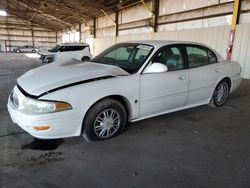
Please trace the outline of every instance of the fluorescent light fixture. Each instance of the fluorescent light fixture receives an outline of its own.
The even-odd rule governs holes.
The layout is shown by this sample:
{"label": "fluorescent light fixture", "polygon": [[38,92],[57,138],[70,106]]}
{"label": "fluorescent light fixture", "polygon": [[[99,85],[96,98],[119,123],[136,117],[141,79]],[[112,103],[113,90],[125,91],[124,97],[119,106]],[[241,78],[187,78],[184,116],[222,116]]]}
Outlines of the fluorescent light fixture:
{"label": "fluorescent light fixture", "polygon": [[0,16],[7,16],[7,15],[6,11],[2,10],[0,10]]}

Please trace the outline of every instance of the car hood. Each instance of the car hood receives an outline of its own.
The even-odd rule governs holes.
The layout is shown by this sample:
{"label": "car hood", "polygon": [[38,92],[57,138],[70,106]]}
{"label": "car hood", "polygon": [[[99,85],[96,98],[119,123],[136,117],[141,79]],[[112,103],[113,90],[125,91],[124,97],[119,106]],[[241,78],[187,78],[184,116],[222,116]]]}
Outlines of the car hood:
{"label": "car hood", "polygon": [[84,81],[88,80],[91,81],[91,79],[113,76],[121,76],[130,75],[126,71],[116,66],[107,65],[89,62],[84,63],[77,60],[73,59],[59,64],[55,63],[46,65],[40,67],[29,71],[17,79],[18,85],[29,94],[32,95],[38,96],[53,89],[61,87],[66,85]]}

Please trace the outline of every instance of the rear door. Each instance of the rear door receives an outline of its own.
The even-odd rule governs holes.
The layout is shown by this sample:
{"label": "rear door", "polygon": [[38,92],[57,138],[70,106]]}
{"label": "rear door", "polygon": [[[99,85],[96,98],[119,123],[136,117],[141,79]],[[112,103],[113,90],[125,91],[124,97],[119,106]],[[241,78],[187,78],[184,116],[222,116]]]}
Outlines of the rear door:
{"label": "rear door", "polygon": [[73,50],[72,53],[72,57],[77,59],[80,60],[85,56],[86,56],[90,57],[88,53],[87,54],[88,47],[83,45],[78,45],[80,46],[74,46],[74,49],[71,50]]}
{"label": "rear door", "polygon": [[166,111],[175,109],[180,107],[185,106],[187,97],[188,89],[188,71],[184,60],[183,51],[183,47],[180,45],[173,45],[164,47],[156,53],[152,60],[152,63],[161,63],[167,65],[169,71],[162,73],[141,74],[140,103],[140,117],[145,117],[162,113]]}
{"label": "rear door", "polygon": [[188,62],[189,70],[189,90],[188,94],[187,105],[189,105],[207,102],[210,98],[213,92],[214,87],[215,85],[218,81],[220,77],[220,72],[221,72],[220,68],[221,66],[219,62],[218,64],[217,58],[214,52],[207,48],[199,45],[186,45],[186,53]]}

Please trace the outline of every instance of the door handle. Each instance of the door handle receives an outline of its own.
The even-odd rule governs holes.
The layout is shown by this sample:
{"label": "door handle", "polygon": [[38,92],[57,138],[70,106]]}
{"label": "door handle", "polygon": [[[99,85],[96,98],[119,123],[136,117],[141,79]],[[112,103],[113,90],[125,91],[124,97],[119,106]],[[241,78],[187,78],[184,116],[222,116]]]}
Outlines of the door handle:
{"label": "door handle", "polygon": [[186,75],[180,75],[179,78],[181,80],[186,80]]}

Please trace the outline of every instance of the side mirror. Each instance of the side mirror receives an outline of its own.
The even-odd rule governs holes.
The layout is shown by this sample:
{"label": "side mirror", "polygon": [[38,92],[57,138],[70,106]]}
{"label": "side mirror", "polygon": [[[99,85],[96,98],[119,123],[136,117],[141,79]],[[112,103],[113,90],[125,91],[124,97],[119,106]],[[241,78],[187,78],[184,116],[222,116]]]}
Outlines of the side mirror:
{"label": "side mirror", "polygon": [[146,74],[151,73],[159,73],[166,72],[168,71],[168,67],[165,65],[161,63],[156,62],[154,63],[153,63],[145,69],[144,73]]}

